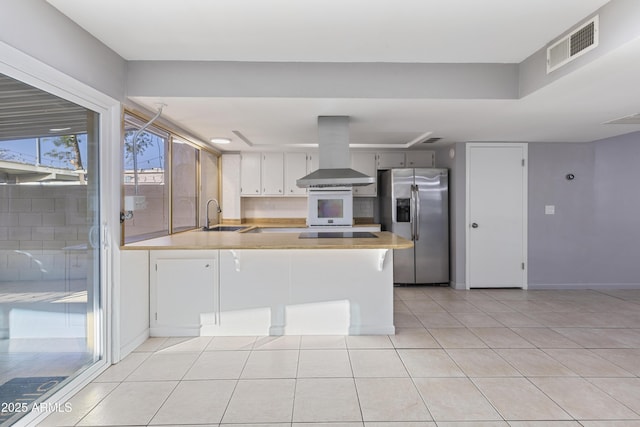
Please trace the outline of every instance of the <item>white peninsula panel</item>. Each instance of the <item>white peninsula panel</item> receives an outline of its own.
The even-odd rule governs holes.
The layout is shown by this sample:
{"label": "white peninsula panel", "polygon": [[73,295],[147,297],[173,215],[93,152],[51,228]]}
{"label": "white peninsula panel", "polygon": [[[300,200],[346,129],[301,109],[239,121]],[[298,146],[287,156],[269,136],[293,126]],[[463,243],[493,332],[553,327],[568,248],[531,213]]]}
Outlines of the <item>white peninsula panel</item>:
{"label": "white peninsula panel", "polygon": [[208,322],[202,325],[201,335],[258,335],[281,335],[284,322],[282,306],[288,301],[289,283],[289,257],[280,250],[221,250],[220,255],[220,287],[219,316],[217,320]]}
{"label": "white peninsula panel", "polygon": [[393,252],[387,249],[311,250],[220,250],[220,296],[218,321],[202,324],[201,335],[336,335],[391,334],[395,332],[393,321]]}
{"label": "white peninsula panel", "polygon": [[120,285],[114,294],[118,309],[114,320],[116,336],[117,353],[123,358],[146,340],[149,336],[149,251],[120,251]]}
{"label": "white peninsula panel", "polygon": [[395,334],[393,320],[393,251],[384,249],[370,249],[368,250],[339,250],[291,251],[291,262],[290,297],[285,316],[287,320],[284,334],[301,334],[305,335],[324,334],[346,335]]}

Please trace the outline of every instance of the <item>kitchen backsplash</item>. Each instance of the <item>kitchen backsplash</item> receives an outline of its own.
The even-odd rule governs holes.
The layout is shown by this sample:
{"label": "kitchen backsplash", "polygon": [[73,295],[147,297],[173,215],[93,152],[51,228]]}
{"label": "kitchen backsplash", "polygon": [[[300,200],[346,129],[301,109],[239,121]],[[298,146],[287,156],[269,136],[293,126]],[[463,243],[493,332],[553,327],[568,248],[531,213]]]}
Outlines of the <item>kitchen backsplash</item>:
{"label": "kitchen backsplash", "polygon": [[[242,200],[242,218],[250,219],[253,218],[306,218],[307,214],[307,197],[244,197]],[[366,198],[358,197],[353,199],[353,213],[355,218],[370,218],[374,217],[375,198]]]}

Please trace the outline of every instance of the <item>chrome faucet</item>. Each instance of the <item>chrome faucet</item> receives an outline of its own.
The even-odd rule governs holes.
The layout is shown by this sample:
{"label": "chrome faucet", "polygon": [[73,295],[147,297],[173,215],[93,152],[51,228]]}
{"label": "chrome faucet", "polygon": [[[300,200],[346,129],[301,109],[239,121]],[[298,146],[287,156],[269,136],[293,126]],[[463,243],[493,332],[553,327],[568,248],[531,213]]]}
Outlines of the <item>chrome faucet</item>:
{"label": "chrome faucet", "polygon": [[217,213],[221,213],[222,211],[220,207],[220,205],[217,199],[213,198],[208,200],[206,206],[205,214],[206,218],[206,222],[204,228],[204,229],[208,229],[209,227],[209,206],[211,202],[215,202],[215,203],[217,207]]}

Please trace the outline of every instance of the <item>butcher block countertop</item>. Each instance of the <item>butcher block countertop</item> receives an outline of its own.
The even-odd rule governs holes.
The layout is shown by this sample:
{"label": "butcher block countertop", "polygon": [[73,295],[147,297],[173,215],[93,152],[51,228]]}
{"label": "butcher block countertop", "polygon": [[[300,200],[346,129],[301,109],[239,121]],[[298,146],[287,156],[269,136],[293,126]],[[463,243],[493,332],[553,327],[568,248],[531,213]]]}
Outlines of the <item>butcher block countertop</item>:
{"label": "butcher block countertop", "polygon": [[128,244],[120,248],[124,250],[140,250],[211,249],[405,249],[414,246],[412,242],[389,232],[373,232],[378,238],[299,238],[299,232],[278,232],[260,233],[229,231],[222,232],[194,230]]}

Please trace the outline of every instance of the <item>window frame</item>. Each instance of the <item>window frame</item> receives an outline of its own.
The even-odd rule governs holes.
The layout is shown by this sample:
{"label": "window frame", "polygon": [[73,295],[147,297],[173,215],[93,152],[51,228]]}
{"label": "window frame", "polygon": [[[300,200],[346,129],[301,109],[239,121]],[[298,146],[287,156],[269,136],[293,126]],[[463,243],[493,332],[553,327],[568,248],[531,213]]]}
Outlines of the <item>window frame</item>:
{"label": "window frame", "polygon": [[[135,238],[126,242],[125,227],[122,217],[127,214],[124,210],[124,165],[120,174],[121,188],[121,245],[156,237],[191,231],[200,227],[202,217],[201,208],[202,193],[203,189],[202,182],[202,151],[215,155],[218,165],[222,154],[200,140],[185,134],[163,121],[161,117],[144,130],[153,133],[154,128],[168,135],[168,143],[165,164],[165,179],[168,186],[168,195],[167,199],[168,207],[168,234],[163,232],[156,235],[148,235],[140,236],[140,240]],[[174,212],[173,192],[174,188],[173,177],[174,166],[173,151],[173,144],[176,139],[196,149],[196,163],[195,174],[196,192],[195,227],[182,229],[176,231],[173,226]],[[122,135],[120,148],[120,155],[124,160],[124,130],[127,117],[131,117],[143,123],[147,123],[153,116],[132,109],[124,108],[122,116]],[[220,181],[218,176],[218,195],[220,193]],[[218,166],[218,175],[220,171]]]}

